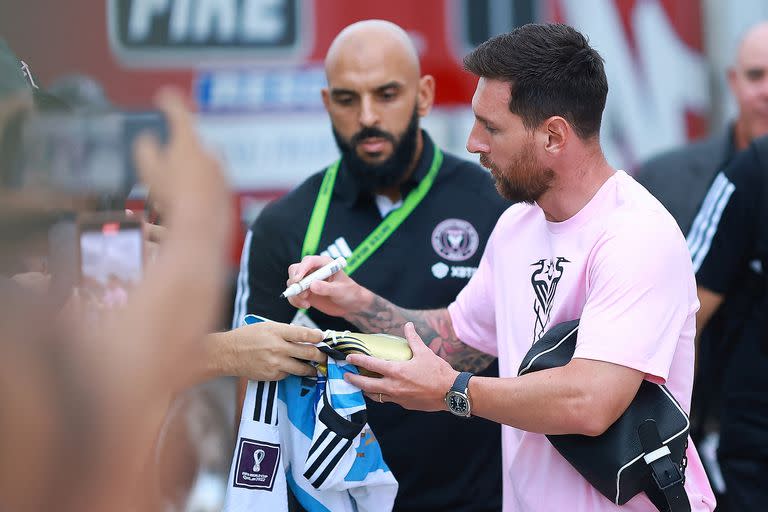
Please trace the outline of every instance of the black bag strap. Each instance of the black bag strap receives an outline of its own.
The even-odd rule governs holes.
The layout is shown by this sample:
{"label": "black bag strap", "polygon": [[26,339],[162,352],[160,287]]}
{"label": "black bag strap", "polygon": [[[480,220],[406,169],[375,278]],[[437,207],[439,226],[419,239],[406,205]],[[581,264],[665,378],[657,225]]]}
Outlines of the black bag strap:
{"label": "black bag strap", "polygon": [[654,505],[662,512],[690,512],[691,510],[687,494],[684,487],[685,479],[684,468],[677,465],[670,457],[671,453],[668,447],[662,443],[655,419],[646,419],[638,428],[638,433],[643,450],[645,454],[644,458],[651,471],[653,485],[646,489],[646,494]]}

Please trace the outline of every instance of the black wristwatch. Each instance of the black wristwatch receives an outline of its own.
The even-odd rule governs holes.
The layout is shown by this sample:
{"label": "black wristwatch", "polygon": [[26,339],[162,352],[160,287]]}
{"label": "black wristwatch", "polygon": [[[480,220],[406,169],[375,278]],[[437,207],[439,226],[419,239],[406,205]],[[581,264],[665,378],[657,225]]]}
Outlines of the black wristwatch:
{"label": "black wristwatch", "polygon": [[473,374],[469,372],[461,372],[457,377],[452,387],[445,395],[445,402],[450,412],[457,416],[465,418],[469,418],[471,413],[471,404],[468,393],[468,383]]}

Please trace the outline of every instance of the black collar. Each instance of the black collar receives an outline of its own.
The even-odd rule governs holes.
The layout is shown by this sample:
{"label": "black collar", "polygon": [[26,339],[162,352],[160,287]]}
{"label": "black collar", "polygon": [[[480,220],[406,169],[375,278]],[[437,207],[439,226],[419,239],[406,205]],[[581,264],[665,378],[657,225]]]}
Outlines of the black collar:
{"label": "black collar", "polygon": [[[334,197],[341,201],[348,206],[353,206],[359,201],[369,201],[373,198],[371,192],[360,188],[354,180],[350,178],[345,168],[345,162],[342,160],[334,189]],[[423,147],[416,166],[410,177],[406,181],[400,185],[401,194],[403,198],[418,185],[421,180],[426,176],[432,163],[434,151],[434,145],[428,134],[423,130],[421,130],[423,142]]]}

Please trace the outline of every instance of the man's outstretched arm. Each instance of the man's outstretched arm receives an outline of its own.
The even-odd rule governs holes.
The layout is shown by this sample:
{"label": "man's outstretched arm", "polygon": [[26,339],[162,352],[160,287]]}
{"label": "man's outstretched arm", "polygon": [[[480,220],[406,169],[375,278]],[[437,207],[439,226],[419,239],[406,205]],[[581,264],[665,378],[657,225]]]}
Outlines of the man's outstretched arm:
{"label": "man's outstretched arm", "polygon": [[494,357],[471,347],[462,342],[455,333],[449,313],[447,309],[423,310],[410,310],[399,307],[368,290],[364,290],[371,295],[370,302],[364,309],[345,315],[346,319],[365,332],[382,332],[404,336],[403,327],[408,322],[412,322],[427,346],[439,356],[450,363],[453,368],[474,373],[484,370],[492,361]]}
{"label": "man's outstretched arm", "polygon": [[[478,372],[486,368],[495,357],[486,354],[463,343],[455,333],[450,316],[447,309],[425,310],[410,310],[399,307],[358,284],[343,272],[339,272],[327,280],[314,282],[308,290],[289,299],[294,306],[300,308],[313,307],[330,315],[342,317],[359,328],[362,332],[383,333],[404,336],[403,326],[408,322],[412,322],[427,346],[456,369],[464,371]],[[329,262],[330,258],[319,256],[307,256],[300,262],[289,267],[289,278],[287,285],[293,284],[321,266]]]}
{"label": "man's outstretched arm", "polygon": [[[602,434],[626,409],[636,394],[645,374],[635,369],[603,361],[575,358],[565,366],[543,370],[512,378],[476,377],[469,384],[472,414],[496,422],[527,431],[546,434],[579,434],[593,436]],[[457,378],[458,373],[424,347],[413,326],[406,325],[405,334],[414,355],[410,361],[385,361],[360,354],[347,356],[350,363],[381,375],[375,378],[351,374],[346,375],[345,379],[362,390],[374,400],[397,403],[408,409],[428,411],[446,410],[445,395]]]}

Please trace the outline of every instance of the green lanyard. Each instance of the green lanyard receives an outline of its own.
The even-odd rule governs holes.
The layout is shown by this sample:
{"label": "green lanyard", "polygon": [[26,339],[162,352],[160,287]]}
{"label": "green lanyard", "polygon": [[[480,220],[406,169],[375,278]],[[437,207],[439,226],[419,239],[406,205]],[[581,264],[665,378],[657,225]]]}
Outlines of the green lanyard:
{"label": "green lanyard", "polygon": [[[403,202],[402,206],[388,214],[382,221],[348,257],[345,271],[349,276],[358,268],[373,254],[413,211],[423,199],[431,188],[443,160],[443,155],[439,148],[435,145],[433,158],[429,171],[417,186],[408,195]],[[326,170],[309,223],[302,248],[302,257],[315,254],[318,248],[329,207],[333,189],[341,161],[337,161]]]}

